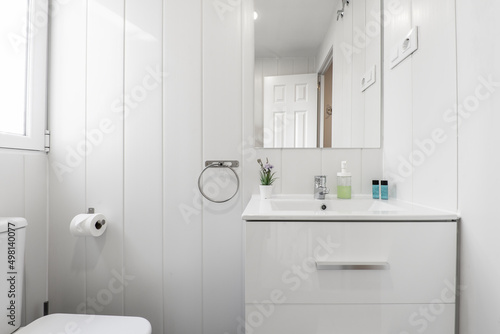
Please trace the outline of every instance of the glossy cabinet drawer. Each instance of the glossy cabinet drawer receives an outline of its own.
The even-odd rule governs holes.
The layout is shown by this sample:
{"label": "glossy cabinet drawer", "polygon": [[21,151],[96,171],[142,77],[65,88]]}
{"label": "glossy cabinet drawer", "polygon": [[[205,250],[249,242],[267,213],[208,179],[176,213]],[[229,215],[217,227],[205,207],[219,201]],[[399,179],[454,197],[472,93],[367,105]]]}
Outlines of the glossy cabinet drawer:
{"label": "glossy cabinet drawer", "polygon": [[294,334],[415,334],[419,333],[434,334],[455,334],[455,309],[453,304],[406,304],[402,305],[384,304],[377,305],[246,305],[246,333],[259,334],[275,334],[279,333]]}
{"label": "glossy cabinet drawer", "polygon": [[285,304],[353,304],[401,303],[423,304],[434,303],[449,304],[455,302],[456,252],[456,222],[351,222],[347,223],[335,222],[246,222],[246,256],[245,299],[247,303],[268,303],[273,293],[282,293]]}

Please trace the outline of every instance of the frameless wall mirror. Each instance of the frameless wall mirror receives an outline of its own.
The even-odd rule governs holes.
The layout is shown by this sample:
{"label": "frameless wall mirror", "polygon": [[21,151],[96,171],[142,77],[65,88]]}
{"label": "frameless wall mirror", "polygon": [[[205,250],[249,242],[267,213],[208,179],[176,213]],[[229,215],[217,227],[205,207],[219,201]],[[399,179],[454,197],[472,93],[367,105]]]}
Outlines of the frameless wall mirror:
{"label": "frameless wall mirror", "polygon": [[256,147],[273,148],[380,148],[381,106],[381,39],[382,29],[380,0],[254,0],[255,63],[254,130]]}

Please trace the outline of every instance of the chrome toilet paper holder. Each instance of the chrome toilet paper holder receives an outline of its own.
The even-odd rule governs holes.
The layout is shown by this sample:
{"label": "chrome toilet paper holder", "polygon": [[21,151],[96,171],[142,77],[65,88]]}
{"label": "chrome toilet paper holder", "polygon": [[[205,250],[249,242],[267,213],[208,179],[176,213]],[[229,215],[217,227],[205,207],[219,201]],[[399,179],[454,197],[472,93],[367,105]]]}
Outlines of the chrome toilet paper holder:
{"label": "chrome toilet paper holder", "polygon": [[[106,224],[106,220],[102,219],[104,220],[98,220],[95,224],[96,229],[99,230]],[[88,207],[87,214],[94,214],[95,212],[95,208],[89,208]]]}

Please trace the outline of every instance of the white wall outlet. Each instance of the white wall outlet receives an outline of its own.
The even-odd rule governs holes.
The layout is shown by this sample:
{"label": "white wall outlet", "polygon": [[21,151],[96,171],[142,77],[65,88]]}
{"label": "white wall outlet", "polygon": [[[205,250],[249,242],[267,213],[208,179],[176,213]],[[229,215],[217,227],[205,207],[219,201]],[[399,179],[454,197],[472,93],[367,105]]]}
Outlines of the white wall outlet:
{"label": "white wall outlet", "polygon": [[407,35],[404,39],[393,48],[390,59],[391,63],[391,70],[395,67],[418,49],[418,28],[416,25]]}
{"label": "white wall outlet", "polygon": [[375,65],[371,67],[369,71],[365,73],[361,80],[361,91],[364,92],[365,90],[376,82],[376,67]]}

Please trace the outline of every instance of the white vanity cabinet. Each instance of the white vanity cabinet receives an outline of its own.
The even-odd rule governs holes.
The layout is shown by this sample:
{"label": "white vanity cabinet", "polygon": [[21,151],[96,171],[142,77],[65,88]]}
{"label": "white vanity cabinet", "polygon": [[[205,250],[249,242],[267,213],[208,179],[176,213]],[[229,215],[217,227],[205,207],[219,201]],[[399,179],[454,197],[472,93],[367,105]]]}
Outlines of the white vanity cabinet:
{"label": "white vanity cabinet", "polygon": [[407,222],[400,221],[261,221],[246,221],[245,290],[246,315],[245,324],[247,334],[411,334],[415,333],[438,334],[453,334],[455,329],[457,222],[452,220]]}

